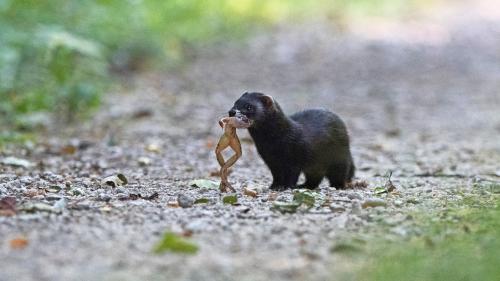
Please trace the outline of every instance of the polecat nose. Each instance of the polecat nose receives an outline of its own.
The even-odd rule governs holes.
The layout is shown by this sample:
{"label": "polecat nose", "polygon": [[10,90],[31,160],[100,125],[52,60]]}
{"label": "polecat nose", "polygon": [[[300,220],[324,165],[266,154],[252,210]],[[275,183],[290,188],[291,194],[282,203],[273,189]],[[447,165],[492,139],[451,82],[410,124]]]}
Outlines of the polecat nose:
{"label": "polecat nose", "polygon": [[232,117],[236,115],[236,111],[233,109],[231,109],[228,113],[230,117]]}

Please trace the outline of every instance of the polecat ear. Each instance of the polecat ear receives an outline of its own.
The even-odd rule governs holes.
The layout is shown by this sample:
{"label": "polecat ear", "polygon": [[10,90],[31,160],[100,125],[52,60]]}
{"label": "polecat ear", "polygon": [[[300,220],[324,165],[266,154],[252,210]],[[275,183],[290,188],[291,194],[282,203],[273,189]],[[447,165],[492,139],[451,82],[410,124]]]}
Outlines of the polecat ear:
{"label": "polecat ear", "polygon": [[261,95],[261,100],[264,106],[268,109],[274,107],[274,100],[271,96],[267,95],[263,95],[262,97]]}

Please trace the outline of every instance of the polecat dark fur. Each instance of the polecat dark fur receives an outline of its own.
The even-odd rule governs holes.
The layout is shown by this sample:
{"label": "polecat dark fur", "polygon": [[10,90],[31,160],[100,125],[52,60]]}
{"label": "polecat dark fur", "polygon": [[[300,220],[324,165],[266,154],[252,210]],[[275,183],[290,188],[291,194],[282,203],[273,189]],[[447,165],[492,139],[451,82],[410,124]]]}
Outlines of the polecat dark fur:
{"label": "polecat dark fur", "polygon": [[[229,116],[233,116],[238,112],[246,116],[252,123],[248,130],[255,143],[258,152],[272,173],[273,181],[270,188],[276,190],[288,188],[302,187],[313,189],[317,187],[325,176],[333,187],[343,189],[352,180],[355,170],[349,144],[349,138],[345,124],[336,114],[324,109],[314,109],[302,111],[289,116],[285,115],[279,105],[271,96],[253,92],[243,94],[235,103],[229,112]],[[306,183],[297,186],[297,182],[301,172],[305,173]]]}

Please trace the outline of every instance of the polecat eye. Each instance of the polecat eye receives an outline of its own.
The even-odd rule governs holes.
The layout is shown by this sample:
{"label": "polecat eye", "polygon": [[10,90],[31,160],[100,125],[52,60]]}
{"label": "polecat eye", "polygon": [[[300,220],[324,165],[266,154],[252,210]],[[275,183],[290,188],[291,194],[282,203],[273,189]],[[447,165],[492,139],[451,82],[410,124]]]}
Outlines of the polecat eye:
{"label": "polecat eye", "polygon": [[247,111],[251,111],[253,108],[253,106],[251,105],[246,105],[246,109]]}

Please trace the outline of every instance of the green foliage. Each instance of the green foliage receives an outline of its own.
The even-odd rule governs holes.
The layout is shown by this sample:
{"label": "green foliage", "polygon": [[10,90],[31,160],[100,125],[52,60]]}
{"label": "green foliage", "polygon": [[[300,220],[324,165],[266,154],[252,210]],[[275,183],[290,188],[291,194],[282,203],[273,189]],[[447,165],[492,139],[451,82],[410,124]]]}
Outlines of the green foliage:
{"label": "green foliage", "polygon": [[252,22],[264,22],[269,17],[261,7],[266,7],[277,1],[254,0],[250,1],[224,1],[220,0],[200,1],[195,0],[143,1],[96,0],[91,1],[65,0],[42,1],[34,0],[0,0],[0,101],[0,116],[5,124],[17,124],[19,116],[41,111],[57,112],[59,119],[69,121],[82,116],[98,104],[101,94],[111,82],[107,70],[125,71],[136,70],[146,67],[151,58],[165,58],[158,61],[175,62],[183,59],[185,50],[191,45],[204,41],[220,39],[227,35],[240,36],[249,28]]}
{"label": "green foliage", "polygon": [[[497,280],[500,275],[500,256],[497,252],[500,248],[500,207],[486,208],[484,202],[478,202],[474,204],[447,210],[440,213],[426,216],[424,215],[426,223],[422,236],[414,238],[410,241],[385,244],[375,249],[372,254],[373,258],[372,262],[367,266],[358,280],[430,280],[442,281],[451,280]],[[436,222],[436,216],[441,219]]]}
{"label": "green foliage", "polygon": [[228,196],[224,196],[222,201],[223,201],[224,204],[230,204],[232,205],[237,203],[238,201],[238,199],[236,195],[226,195]]}
{"label": "green foliage", "polygon": [[195,254],[198,250],[198,246],[186,240],[171,232],[166,232],[161,241],[155,246],[153,251],[158,254],[166,252],[184,253],[189,254]]}
{"label": "green foliage", "polygon": [[[388,7],[399,11],[405,2],[396,0],[369,1],[363,0],[315,1],[289,0],[140,0],[41,0],[0,0],[0,117],[4,124],[16,125],[20,116],[37,112],[56,112],[60,120],[69,121],[88,114],[88,110],[98,105],[102,93],[111,82],[109,70],[120,72],[140,70],[150,65],[153,61],[175,65],[183,60],[191,47],[212,41],[243,37],[253,28],[285,19],[295,20],[299,17],[308,16],[316,17],[320,14],[348,15],[366,11],[385,13]],[[409,3],[425,1],[415,0]]]}

